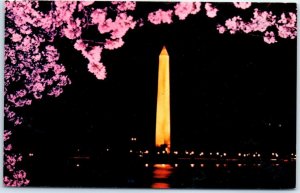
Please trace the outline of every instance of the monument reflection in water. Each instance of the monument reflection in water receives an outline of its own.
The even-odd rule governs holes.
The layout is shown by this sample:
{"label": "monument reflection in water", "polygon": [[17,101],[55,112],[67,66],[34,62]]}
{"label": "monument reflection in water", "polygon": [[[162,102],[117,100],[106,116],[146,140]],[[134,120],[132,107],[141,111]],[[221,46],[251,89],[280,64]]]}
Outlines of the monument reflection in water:
{"label": "monument reflection in water", "polygon": [[170,188],[169,178],[172,173],[173,167],[169,164],[156,164],[152,167],[154,167],[153,174],[153,183],[151,187],[154,188]]}

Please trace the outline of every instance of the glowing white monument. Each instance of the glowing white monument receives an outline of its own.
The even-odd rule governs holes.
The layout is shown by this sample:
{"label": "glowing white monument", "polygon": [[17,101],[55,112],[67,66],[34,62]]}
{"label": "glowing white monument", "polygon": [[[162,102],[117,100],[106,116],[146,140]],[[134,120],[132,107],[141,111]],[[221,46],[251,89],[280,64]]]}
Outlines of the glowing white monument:
{"label": "glowing white monument", "polygon": [[170,151],[171,142],[170,137],[170,80],[169,57],[168,53],[165,47],[164,46],[159,56],[159,61],[158,80],[157,101],[156,122],[156,147],[160,147],[165,144],[167,153],[171,152]]}

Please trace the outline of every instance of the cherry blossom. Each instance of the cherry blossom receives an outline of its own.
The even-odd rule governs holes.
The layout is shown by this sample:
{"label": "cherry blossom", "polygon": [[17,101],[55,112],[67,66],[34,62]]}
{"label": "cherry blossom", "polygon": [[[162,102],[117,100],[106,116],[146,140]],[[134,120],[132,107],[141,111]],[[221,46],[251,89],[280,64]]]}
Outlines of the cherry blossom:
{"label": "cherry blossom", "polygon": [[87,47],[87,46],[83,41],[82,39],[79,39],[75,42],[74,47],[76,50],[81,51],[85,50]]}
{"label": "cherry blossom", "polygon": [[236,8],[245,9],[249,8],[251,6],[251,2],[235,2],[233,3]]}
{"label": "cherry blossom", "polygon": [[217,25],[217,29],[220,34],[223,34],[226,30],[227,29],[223,26],[219,25]]}
{"label": "cherry blossom", "polygon": [[296,14],[291,12],[289,12],[289,16],[287,18],[284,12],[283,14],[282,12],[280,20],[279,19],[276,25],[276,26],[278,30],[278,35],[283,38],[289,38],[293,39],[296,37],[297,33],[297,27]]}
{"label": "cherry blossom", "polygon": [[98,26],[98,31],[102,34],[107,33],[111,31],[111,27],[113,24],[113,22],[111,18],[108,18],[110,19],[106,19],[102,24],[101,22]]}
{"label": "cherry blossom", "polygon": [[88,66],[89,71],[95,75],[98,79],[102,80],[106,78],[106,70],[102,63],[89,63]]}
{"label": "cherry blossom", "polygon": [[88,6],[93,4],[95,2],[93,1],[83,1],[80,3],[84,6]]}
{"label": "cherry blossom", "polygon": [[120,37],[119,39],[113,40],[106,40],[104,48],[110,50],[116,49],[121,47],[122,45],[123,47],[124,42]]}
{"label": "cherry blossom", "polygon": [[[76,39],[74,46],[75,49],[81,52],[84,57],[88,59],[88,70],[92,73],[99,79],[104,79],[106,76],[106,69],[101,61],[101,54],[103,49],[111,50],[119,48],[124,44],[123,38],[128,31],[136,27],[137,21],[129,13],[134,10],[136,6],[135,2],[117,2],[111,2],[111,7],[99,8],[92,11],[90,15],[85,15],[85,17],[80,20],[77,18],[70,18],[77,23],[75,24],[74,22],[68,25],[67,34],[64,35],[70,39]],[[83,39],[80,38],[83,25],[84,26],[93,26],[93,25],[97,26],[99,33],[108,36],[99,42],[93,40]],[[116,13],[116,17],[108,17],[107,12],[108,10],[112,10]],[[85,11],[85,7],[81,6],[80,11]],[[84,18],[91,18],[87,20]]]}
{"label": "cherry blossom", "polygon": [[164,11],[160,9],[156,11],[149,14],[148,16],[148,20],[152,23],[157,25],[158,24],[165,23],[169,24],[172,23],[172,15],[173,11],[171,10]]}
{"label": "cherry blossom", "polygon": [[86,51],[86,45],[81,41],[83,40],[77,40],[75,44],[75,48],[78,50],[80,50],[85,57],[86,58],[87,58],[89,62],[88,67],[89,72],[93,73],[98,79],[102,80],[106,78],[106,69],[100,61],[101,59],[101,53],[103,49],[102,47],[98,46],[94,46],[90,51]]}
{"label": "cherry blossom", "polygon": [[104,9],[97,9],[93,11],[91,15],[92,23],[95,24],[102,25],[105,20],[106,16],[106,11],[108,10]]}
{"label": "cherry blossom", "polygon": [[214,18],[217,14],[218,9],[214,7],[213,7],[211,3],[205,3],[205,8],[207,16],[211,18]]}
{"label": "cherry blossom", "polygon": [[81,20],[77,19],[75,20],[77,21],[69,21],[67,26],[68,27],[64,28],[64,34],[67,38],[71,39],[75,39],[79,37],[80,37],[81,33],[81,29],[82,30],[80,26],[81,22]]}
{"label": "cherry blossom", "polygon": [[251,33],[256,32],[264,32],[263,37],[264,41],[269,44],[278,42],[274,39],[276,38],[275,32],[266,32],[266,30],[272,27],[277,27],[277,35],[282,38],[286,38],[295,39],[297,31],[296,22],[296,15],[290,11],[288,16],[284,13],[282,13],[280,18],[272,13],[271,11],[267,12],[268,11],[262,11],[256,8],[255,8],[253,12],[253,16],[250,21],[246,21],[239,16],[235,16],[226,20],[224,25],[217,25],[217,29],[219,33],[223,33],[228,30],[230,34],[234,34],[237,32]]}
{"label": "cherry blossom", "polygon": [[11,38],[13,42],[20,42],[18,41],[22,40],[22,36],[19,34],[13,34]]}
{"label": "cherry blossom", "polygon": [[113,39],[122,38],[127,32],[130,28],[133,29],[135,28],[136,22],[134,21],[132,16],[129,16],[125,13],[121,13],[116,17],[115,21],[110,23],[111,38]]}
{"label": "cherry blossom", "polygon": [[22,156],[11,152],[12,150],[12,145],[8,143],[8,139],[9,140],[12,133],[11,131],[5,130],[4,131],[4,149],[5,153],[4,158],[4,166],[7,171],[9,171],[9,175],[5,174],[3,177],[3,181],[5,186],[24,186],[29,184],[30,180],[27,179],[27,175],[25,171],[16,169],[17,163],[22,161]]}
{"label": "cherry blossom", "polygon": [[136,2],[128,1],[123,2],[121,1],[116,1],[118,2],[114,2],[112,3],[117,5],[117,9],[120,11],[126,11],[131,10],[131,11],[135,10],[136,6]]}
{"label": "cherry blossom", "polygon": [[271,44],[277,42],[275,39],[275,37],[274,32],[271,32],[267,31],[264,36],[264,41],[269,44]]}
{"label": "cherry blossom", "polygon": [[[179,19],[180,20],[185,20],[187,16],[191,14],[193,15],[197,14],[200,10],[201,3],[199,2],[179,2],[173,7],[173,11],[172,9],[166,10],[159,9],[156,11],[152,12],[148,14],[148,21],[152,23],[153,24],[158,25],[163,23],[170,24],[173,22],[172,18],[175,14]],[[211,11],[213,12],[217,10],[215,9]]]}
{"label": "cherry blossom", "polygon": [[200,10],[201,3],[199,2],[179,2],[174,6],[175,10],[175,15],[177,15],[178,16],[180,20],[184,20],[188,15],[193,14],[193,15],[197,14]]}
{"label": "cherry blossom", "polygon": [[[57,33],[55,26],[62,26],[58,23],[54,23],[51,19],[55,14],[50,11],[48,15],[36,10],[39,6],[39,2],[14,2],[5,2],[5,22],[7,27],[5,30],[5,52],[4,81],[5,89],[4,87],[5,105],[4,110],[5,118],[16,126],[22,123],[22,117],[16,113],[20,107],[31,105],[33,99],[40,99],[46,95],[50,95],[59,96],[63,91],[62,87],[66,86],[70,81],[65,73],[66,70],[64,66],[58,62],[59,58],[59,54],[57,50],[51,43],[54,37]],[[6,130],[4,134],[4,139],[5,143],[4,148],[5,153],[4,158],[5,174],[3,183],[7,186],[20,186],[27,185],[29,181],[26,176],[26,172],[22,170],[18,169],[17,163],[22,161],[22,155],[12,153],[12,146],[8,141],[11,131]],[[38,27],[38,33],[31,32]],[[59,16],[57,19],[61,19]]]}
{"label": "cherry blossom", "polygon": [[[15,116],[12,116],[13,109],[16,107],[22,107],[28,105],[30,105],[33,98],[37,99],[41,99],[44,94],[52,95],[58,84],[62,87],[70,83],[70,81],[65,74],[65,68],[62,64],[58,64],[59,56],[56,48],[52,45],[48,45],[43,48],[39,45],[43,44],[43,40],[34,34],[23,36],[24,37],[22,42],[7,42],[5,46],[5,56],[6,60],[5,67],[5,95],[7,99],[5,106],[6,106],[5,111],[11,121],[15,120],[15,124],[21,124],[21,119]],[[9,87],[17,84],[17,82],[22,83],[18,90],[8,90]],[[53,72],[53,76],[45,75],[51,72]],[[62,91],[60,88],[60,93],[56,93],[55,96],[58,96]],[[13,37],[14,33],[7,36]]]}

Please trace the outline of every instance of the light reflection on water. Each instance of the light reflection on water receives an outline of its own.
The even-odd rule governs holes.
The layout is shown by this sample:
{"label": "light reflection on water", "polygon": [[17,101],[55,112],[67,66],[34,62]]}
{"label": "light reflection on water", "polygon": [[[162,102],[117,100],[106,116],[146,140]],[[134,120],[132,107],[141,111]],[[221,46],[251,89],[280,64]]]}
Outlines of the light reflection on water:
{"label": "light reflection on water", "polygon": [[[151,186],[153,188],[160,188],[158,189],[165,188],[170,188],[170,176],[179,165],[180,164],[175,164],[174,167],[172,165],[168,164],[155,164],[154,163],[153,168],[154,169],[152,175],[153,182]],[[198,168],[205,168],[206,166],[206,165],[202,163],[198,165],[197,165],[193,163],[188,165],[191,168],[197,167]],[[227,168],[227,164],[223,164],[218,163],[214,164],[215,168]],[[239,167],[245,167],[248,165],[244,164],[240,164],[240,163],[236,165]],[[253,164],[253,167],[259,168],[260,164]],[[145,163],[145,167],[147,167],[150,165],[146,164]]]}
{"label": "light reflection on water", "polygon": [[[228,166],[228,163],[216,163],[210,164],[198,163],[180,164],[176,163],[174,164],[145,164],[145,167],[149,167],[153,168],[151,176],[152,176],[151,188],[162,189],[173,188],[179,183],[173,181],[174,179],[178,179],[178,175],[184,175],[181,173],[183,170],[188,172],[186,173],[191,175],[186,178],[191,180],[191,184],[195,182],[196,186],[206,186],[207,181],[212,180],[210,179],[216,180],[212,178],[207,178],[206,173],[208,171],[214,175],[218,176],[221,175],[228,176],[227,170],[232,171],[233,175],[238,175],[242,172],[245,172],[245,170],[239,170],[244,168],[253,170],[253,175],[259,175],[261,172],[260,168],[263,166],[259,163],[246,164],[244,163],[234,163]],[[219,181],[215,181],[215,183],[223,184],[223,180]],[[273,162],[272,166],[277,167],[282,164],[274,164]],[[201,184],[196,184],[201,182]],[[251,172],[248,173],[252,174]]]}
{"label": "light reflection on water", "polygon": [[169,178],[172,172],[173,168],[170,164],[156,164],[152,167],[154,167],[153,174],[153,182],[151,186],[153,188],[170,188],[170,183],[168,182],[168,178]]}

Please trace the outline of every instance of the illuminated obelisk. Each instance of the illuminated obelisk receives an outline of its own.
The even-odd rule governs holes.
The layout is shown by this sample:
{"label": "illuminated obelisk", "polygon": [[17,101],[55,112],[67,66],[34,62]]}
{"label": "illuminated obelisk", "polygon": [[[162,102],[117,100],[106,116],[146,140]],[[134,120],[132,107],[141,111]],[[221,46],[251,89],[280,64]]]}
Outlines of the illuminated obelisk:
{"label": "illuminated obelisk", "polygon": [[169,64],[169,56],[167,51],[165,47],[164,46],[159,56],[159,60],[158,81],[157,99],[156,120],[156,147],[160,147],[165,144],[167,153],[171,152],[170,151],[171,140],[170,139],[170,78],[169,73],[170,75]]}

